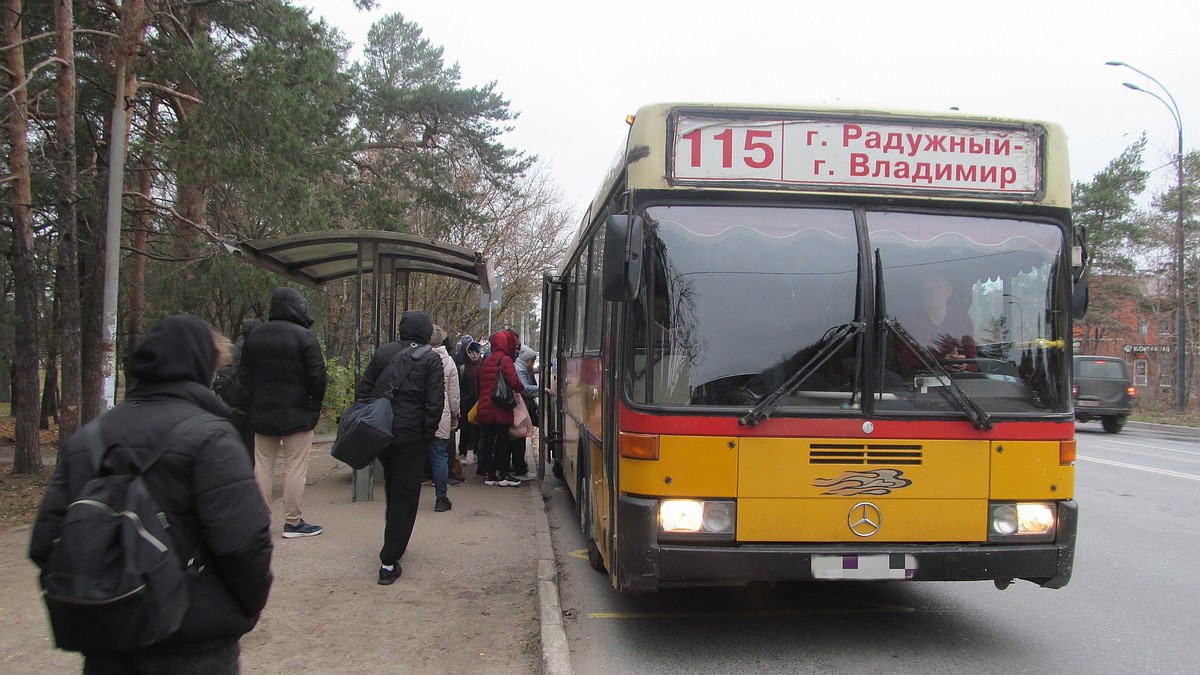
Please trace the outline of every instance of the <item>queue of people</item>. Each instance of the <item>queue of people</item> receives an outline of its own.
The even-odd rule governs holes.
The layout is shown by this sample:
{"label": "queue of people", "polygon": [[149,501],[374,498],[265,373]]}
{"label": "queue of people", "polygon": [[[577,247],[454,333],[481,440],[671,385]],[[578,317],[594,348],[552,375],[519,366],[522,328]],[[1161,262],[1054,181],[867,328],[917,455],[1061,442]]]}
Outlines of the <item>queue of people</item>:
{"label": "queue of people", "polygon": [[[164,507],[163,524],[179,526],[190,560],[178,560],[191,577],[189,607],[180,627],[170,638],[125,652],[85,654],[84,672],[238,672],[239,638],[256,626],[272,581],[270,519],[276,464],[283,458],[283,539],[319,536],[325,529],[304,519],[303,499],[309,458],[328,383],[325,361],[304,296],[292,287],[274,290],[266,322],[246,319],[236,345],[193,315],[176,315],[160,321],[131,354],[126,401],[97,419],[110,453],[122,451],[118,472],[135,472]],[[397,340],[378,347],[356,385],[357,400],[390,396],[393,415],[391,442],[379,457],[385,478],[386,508],[377,584],[395,584],[420,506],[423,470],[429,467],[434,487],[433,512],[452,510],[448,487],[463,482],[461,464],[475,461],[484,486],[514,487],[532,478],[526,462],[526,439],[509,440],[513,412],[496,405],[489,394],[499,377],[536,413],[537,381],[532,372],[537,353],[521,344],[519,335],[507,328],[490,335],[488,351],[470,335],[461,336],[452,356],[446,332],[419,309],[403,313]],[[92,438],[84,429],[69,438],[36,518],[29,555],[40,568],[51,564],[71,505],[111,467],[93,462]],[[184,438],[175,438],[175,425],[190,416],[205,419]],[[138,453],[161,460],[143,465]],[[466,420],[471,409],[478,410],[474,423]]]}

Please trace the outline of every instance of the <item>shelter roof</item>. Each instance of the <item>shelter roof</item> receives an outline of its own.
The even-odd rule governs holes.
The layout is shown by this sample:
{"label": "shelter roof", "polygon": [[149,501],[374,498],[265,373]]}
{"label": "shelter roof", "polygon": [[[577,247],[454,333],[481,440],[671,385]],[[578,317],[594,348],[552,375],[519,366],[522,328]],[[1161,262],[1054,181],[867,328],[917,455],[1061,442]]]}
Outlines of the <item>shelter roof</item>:
{"label": "shelter roof", "polygon": [[495,279],[489,261],[481,252],[415,235],[375,230],[341,230],[320,232],[301,233],[274,238],[267,238],[227,245],[230,251],[251,263],[319,291],[329,282],[353,276],[361,269],[364,274],[373,273],[377,261],[383,270],[393,269],[397,272],[419,272],[447,276],[475,283],[489,291],[495,288]]}

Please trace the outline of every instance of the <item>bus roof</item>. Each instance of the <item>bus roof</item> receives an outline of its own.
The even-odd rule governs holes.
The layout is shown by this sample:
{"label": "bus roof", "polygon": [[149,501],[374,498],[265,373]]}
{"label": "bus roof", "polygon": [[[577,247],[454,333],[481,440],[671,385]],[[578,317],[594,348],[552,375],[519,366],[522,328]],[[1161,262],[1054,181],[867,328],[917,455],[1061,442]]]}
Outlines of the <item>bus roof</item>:
{"label": "bus roof", "polygon": [[628,121],[631,126],[582,225],[605,203],[626,173],[627,187],[639,190],[729,190],[857,196],[885,196],[893,200],[927,201],[933,198],[981,203],[1003,202],[1069,210],[1071,188],[1065,132],[1059,125],[1039,121],[969,115],[953,112],[926,113],[816,106],[674,102],[644,105]]}

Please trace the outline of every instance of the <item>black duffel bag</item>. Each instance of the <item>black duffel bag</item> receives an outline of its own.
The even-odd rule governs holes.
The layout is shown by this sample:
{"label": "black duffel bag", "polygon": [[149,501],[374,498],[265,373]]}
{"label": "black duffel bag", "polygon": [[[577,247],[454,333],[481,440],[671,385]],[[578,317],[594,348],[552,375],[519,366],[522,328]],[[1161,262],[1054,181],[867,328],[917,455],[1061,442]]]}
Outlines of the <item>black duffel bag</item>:
{"label": "black duffel bag", "polygon": [[365,401],[358,401],[351,405],[342,415],[339,420],[337,435],[331,449],[331,455],[356,470],[366,468],[387,448],[392,439],[393,412],[390,397],[383,397]]}

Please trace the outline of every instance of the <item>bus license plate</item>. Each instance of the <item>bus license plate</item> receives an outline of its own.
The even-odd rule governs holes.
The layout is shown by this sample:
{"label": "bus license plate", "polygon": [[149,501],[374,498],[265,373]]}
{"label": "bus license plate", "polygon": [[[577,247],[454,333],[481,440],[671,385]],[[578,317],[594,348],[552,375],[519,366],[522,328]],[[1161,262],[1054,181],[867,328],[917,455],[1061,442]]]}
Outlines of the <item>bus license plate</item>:
{"label": "bus license plate", "polygon": [[873,554],[871,555],[813,555],[811,559],[812,574],[815,579],[830,580],[897,580],[912,579],[917,569],[916,556],[909,554]]}

